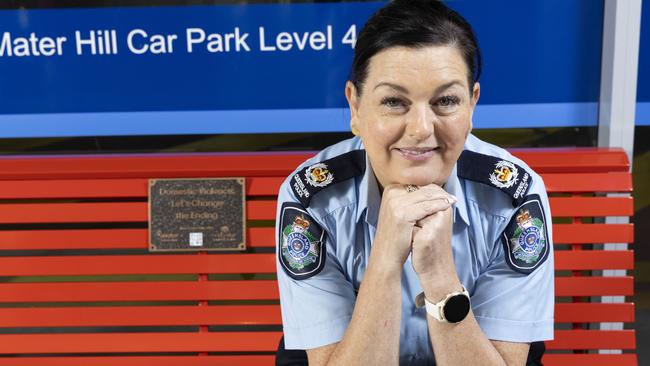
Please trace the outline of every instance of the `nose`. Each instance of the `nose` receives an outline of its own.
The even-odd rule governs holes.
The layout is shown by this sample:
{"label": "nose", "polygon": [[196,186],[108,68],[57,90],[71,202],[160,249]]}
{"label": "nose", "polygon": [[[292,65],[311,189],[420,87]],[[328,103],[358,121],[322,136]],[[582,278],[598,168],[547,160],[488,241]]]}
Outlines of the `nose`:
{"label": "nose", "polygon": [[419,106],[411,109],[406,124],[406,134],[410,137],[420,141],[424,140],[431,136],[434,132],[434,121],[436,117],[435,115],[428,106]]}

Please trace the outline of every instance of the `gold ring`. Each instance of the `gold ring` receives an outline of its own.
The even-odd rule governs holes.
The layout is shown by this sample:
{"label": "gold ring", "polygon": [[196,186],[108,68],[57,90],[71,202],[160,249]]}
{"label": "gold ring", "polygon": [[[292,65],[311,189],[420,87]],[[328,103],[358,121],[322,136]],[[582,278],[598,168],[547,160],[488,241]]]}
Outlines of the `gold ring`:
{"label": "gold ring", "polygon": [[419,188],[419,187],[415,185],[410,185],[410,184],[405,186],[406,190],[406,191],[410,193],[411,192],[417,191]]}

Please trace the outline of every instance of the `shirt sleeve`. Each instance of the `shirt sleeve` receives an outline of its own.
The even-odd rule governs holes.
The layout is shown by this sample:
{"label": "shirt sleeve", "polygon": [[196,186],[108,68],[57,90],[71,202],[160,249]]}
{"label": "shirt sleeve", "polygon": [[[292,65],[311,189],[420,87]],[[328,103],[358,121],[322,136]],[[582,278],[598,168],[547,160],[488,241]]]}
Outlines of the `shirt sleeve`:
{"label": "shirt sleeve", "polygon": [[[536,176],[527,197],[519,207],[513,212],[512,217],[503,219],[495,243],[495,249],[490,265],[477,279],[471,298],[473,312],[481,328],[489,339],[494,340],[517,342],[533,342],[553,339],[554,319],[554,270],[551,215],[547,195],[541,177]],[[544,243],[546,251],[540,251],[534,244]],[[502,226],[506,221],[508,226]]]}
{"label": "shirt sleeve", "polygon": [[348,281],[335,255],[335,224],[329,229],[325,224],[325,220],[312,212],[306,218],[313,225],[318,225],[325,233],[322,249],[319,255],[323,256],[324,264],[321,268],[300,278],[295,278],[290,269],[286,267],[288,261],[282,259],[283,241],[287,239],[282,235],[289,231],[282,222],[282,207],[288,204],[295,207],[300,205],[288,186],[286,181],[281,187],[278,199],[278,210],[276,218],[276,262],[285,344],[285,349],[311,349],[338,342],[342,339],[350,321],[356,297],[353,285]]}

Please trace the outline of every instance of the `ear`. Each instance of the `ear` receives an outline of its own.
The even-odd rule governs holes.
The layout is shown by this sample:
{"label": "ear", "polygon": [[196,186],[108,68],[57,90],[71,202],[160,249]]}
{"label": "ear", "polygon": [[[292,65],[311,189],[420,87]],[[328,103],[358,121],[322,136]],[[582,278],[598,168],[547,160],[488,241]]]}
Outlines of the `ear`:
{"label": "ear", "polygon": [[480,84],[479,82],[475,82],[473,87],[472,100],[472,106],[475,107],[479,99],[480,95]]}
{"label": "ear", "polygon": [[353,134],[357,136],[359,132],[358,119],[358,108],[359,102],[356,87],[351,81],[346,81],[345,94],[349,106],[350,114],[350,126]]}
{"label": "ear", "polygon": [[472,131],[473,127],[473,114],[478,101],[480,96],[480,84],[479,82],[475,82],[473,88],[473,90],[470,103],[470,124],[469,129],[467,133],[468,134]]}

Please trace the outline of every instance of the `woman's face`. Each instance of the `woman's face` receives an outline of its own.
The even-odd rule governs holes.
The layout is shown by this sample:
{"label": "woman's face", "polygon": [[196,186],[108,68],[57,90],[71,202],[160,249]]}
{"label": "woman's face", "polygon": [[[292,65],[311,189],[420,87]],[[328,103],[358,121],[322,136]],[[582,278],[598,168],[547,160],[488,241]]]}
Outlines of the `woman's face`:
{"label": "woman's face", "polygon": [[395,183],[400,184],[426,185],[432,183],[443,185],[447,180],[463,148],[464,143],[472,127],[472,114],[480,93],[479,86],[476,82],[470,95],[468,83],[468,70],[459,50],[448,46],[431,46],[422,48],[393,47],[376,54],[370,60],[367,76],[359,97],[352,83],[348,82],[346,86],[346,96],[350,105],[352,131],[362,139],[375,175],[382,187]]}

